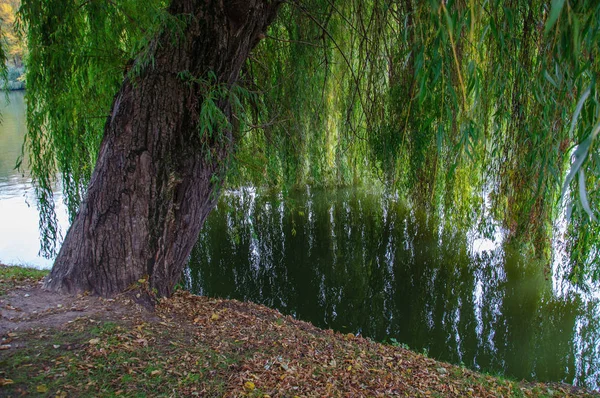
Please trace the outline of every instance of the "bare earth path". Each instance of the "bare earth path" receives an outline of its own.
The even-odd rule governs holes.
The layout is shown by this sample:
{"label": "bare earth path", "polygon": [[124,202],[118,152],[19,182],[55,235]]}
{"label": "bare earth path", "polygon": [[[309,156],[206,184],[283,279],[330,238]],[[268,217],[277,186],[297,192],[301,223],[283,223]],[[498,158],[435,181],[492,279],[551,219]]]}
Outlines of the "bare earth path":
{"label": "bare earth path", "polygon": [[17,287],[0,297],[0,336],[10,331],[25,330],[35,328],[50,328],[61,327],[79,318],[95,318],[107,321],[117,321],[136,313],[147,316],[148,312],[139,307],[121,300],[108,299],[86,296],[68,296],[46,291],[41,288],[41,281],[34,284],[28,284]]}

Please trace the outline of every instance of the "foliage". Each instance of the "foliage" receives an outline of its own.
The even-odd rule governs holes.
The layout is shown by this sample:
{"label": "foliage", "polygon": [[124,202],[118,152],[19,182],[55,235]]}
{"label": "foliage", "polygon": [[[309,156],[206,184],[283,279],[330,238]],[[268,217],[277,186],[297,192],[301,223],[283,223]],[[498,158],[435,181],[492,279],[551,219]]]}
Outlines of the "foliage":
{"label": "foliage", "polygon": [[35,180],[40,212],[40,227],[44,232],[42,240],[42,252],[49,256],[55,253],[58,230],[54,210],[52,190],[56,174],[60,173],[63,190],[71,219],[75,215],[92,172],[102,137],[103,128],[110,110],[112,100],[122,81],[133,51],[138,51],[145,34],[157,21],[165,2],[158,0],[141,2],[133,0],[100,2],[89,1],[78,4],[74,2],[35,0],[23,0],[20,15],[25,24],[29,50],[26,60],[28,68],[27,73],[28,133],[25,144],[29,153],[31,172]]}
{"label": "foliage", "polygon": [[[398,191],[415,204],[436,211],[456,223],[481,222],[490,214],[503,225],[512,239],[526,239],[537,256],[548,257],[550,239],[561,223],[567,222],[574,279],[598,275],[598,213],[600,173],[597,132],[600,127],[600,106],[597,86],[600,33],[600,5],[593,1],[477,1],[347,0],[298,0],[286,3],[240,76],[249,95],[229,97],[221,82],[206,81],[216,98],[236,98],[249,116],[242,124],[226,120],[210,104],[215,99],[208,96],[200,130],[209,133],[234,125],[240,141],[227,181],[228,185],[265,184],[285,192],[301,185],[336,186],[380,181],[391,191]],[[71,215],[76,212],[95,160],[104,122],[127,65],[152,67],[151,39],[169,25],[174,30],[186,23],[164,13],[165,1],[120,0],[76,3],[51,0],[23,0],[21,12],[28,39],[29,134],[26,141],[40,200],[45,251],[52,252],[56,233],[51,188],[56,171],[60,173]],[[127,62],[136,56],[139,62]]]}
{"label": "foliage", "polygon": [[[599,180],[597,132],[600,127],[600,110],[596,82],[600,68],[597,62],[600,39],[600,6],[592,2],[479,2],[350,1],[339,4],[315,0],[299,3],[283,11],[251,63],[257,85],[265,88],[266,120],[277,118],[281,121],[264,129],[266,138],[250,140],[252,153],[263,146],[264,159],[263,174],[281,176],[285,184],[345,184],[374,171],[390,190],[399,190],[415,204],[439,211],[455,223],[483,222],[490,213],[503,224],[510,238],[531,242],[530,248],[537,256],[549,258],[549,241],[566,214],[561,199],[572,209],[568,215],[573,277],[598,276],[597,235],[597,188]],[[269,177],[267,182],[281,182]]]}
{"label": "foliage", "polygon": [[14,44],[14,35],[12,29],[14,22],[14,13],[11,5],[14,1],[3,1],[0,4],[0,77],[0,81],[4,82],[4,89],[8,82],[8,77],[7,62],[12,48]]}
{"label": "foliage", "polygon": [[0,28],[2,32],[3,47],[8,61],[15,66],[18,67],[22,66],[25,50],[25,45],[16,28],[16,13],[20,6],[20,0],[2,0],[0,3]]}
{"label": "foliage", "polygon": [[2,0],[0,3],[0,27],[2,46],[5,56],[4,63],[6,68],[0,78],[5,79],[5,89],[14,90],[21,90],[25,88],[23,60],[25,51],[25,44],[17,29],[17,24],[16,13],[20,6],[20,0]]}

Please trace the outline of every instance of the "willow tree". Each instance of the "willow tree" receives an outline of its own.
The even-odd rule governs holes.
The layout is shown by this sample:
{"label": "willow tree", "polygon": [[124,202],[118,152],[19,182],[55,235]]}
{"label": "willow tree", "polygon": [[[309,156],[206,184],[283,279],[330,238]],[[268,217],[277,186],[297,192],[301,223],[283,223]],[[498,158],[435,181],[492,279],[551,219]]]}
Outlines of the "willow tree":
{"label": "willow tree", "polygon": [[[44,251],[52,253],[57,236],[51,188],[56,171],[60,173],[72,222],[46,286],[68,292],[87,290],[109,296],[146,277],[160,295],[169,295],[182,270],[201,227],[227,176],[230,184],[265,183],[284,189],[305,184],[335,186],[379,179],[413,200],[450,215],[453,208],[465,209],[453,221],[458,222],[476,206],[494,213],[511,235],[533,235],[539,242],[548,236],[560,197],[567,197],[574,208],[570,229],[574,235],[595,231],[594,185],[600,180],[597,144],[600,108],[597,86],[600,33],[600,6],[593,1],[520,1],[304,0],[281,4],[275,0],[147,0],[80,1],[23,0],[21,14],[28,40],[28,131],[27,142],[40,203]],[[576,253],[595,251],[593,234],[577,240]],[[586,259],[579,265],[599,269]],[[545,251],[544,244],[535,244],[537,251]]]}
{"label": "willow tree", "polygon": [[[151,285],[161,296],[170,294],[182,271],[203,222],[214,205],[220,181],[236,139],[230,127],[237,94],[235,89],[241,69],[253,47],[257,44],[276,13],[278,1],[216,1],[172,0],[160,29],[146,44],[131,66],[134,74],[123,79],[105,123],[103,137],[85,197],[69,230],[45,286],[50,289],[68,292],[89,291],[102,295],[110,295],[122,291],[146,274]],[[83,2],[45,1],[23,1],[24,12],[29,21],[31,39],[35,45],[46,46],[50,52],[55,46],[54,32],[64,30],[66,35],[84,25],[92,35],[97,23],[100,30],[112,22],[102,15],[106,4],[93,1]],[[89,12],[71,26],[68,21],[79,13],[79,7]]]}

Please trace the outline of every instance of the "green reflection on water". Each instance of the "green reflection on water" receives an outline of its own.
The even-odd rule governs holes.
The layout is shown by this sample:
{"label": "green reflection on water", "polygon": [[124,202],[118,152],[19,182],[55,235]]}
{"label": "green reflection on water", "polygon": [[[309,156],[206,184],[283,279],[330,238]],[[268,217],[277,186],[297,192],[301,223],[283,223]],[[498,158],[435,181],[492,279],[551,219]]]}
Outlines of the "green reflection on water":
{"label": "green reflection on water", "polygon": [[569,382],[597,388],[600,379],[599,358],[599,300],[578,295],[575,291],[557,297],[545,265],[527,258],[516,244],[487,241],[486,250],[479,250],[472,232],[459,230],[437,218],[406,207],[400,202],[380,194],[353,190],[320,191],[294,194],[284,201],[279,196],[259,195],[250,190],[225,195],[207,221],[192,255],[187,280],[189,289],[201,294],[252,301],[270,306],[321,327],[361,334],[381,341],[393,338],[419,351],[427,350],[430,356],[478,369],[520,378]]}
{"label": "green reflection on water", "polygon": [[[0,181],[6,180],[10,177],[16,178],[17,173],[15,171],[16,160],[20,155],[24,137],[26,132],[26,107],[24,99],[24,92],[18,91],[8,93],[9,100],[8,104],[3,97],[0,101],[0,116],[1,120],[0,129]],[[4,97],[6,93],[0,93]]]}

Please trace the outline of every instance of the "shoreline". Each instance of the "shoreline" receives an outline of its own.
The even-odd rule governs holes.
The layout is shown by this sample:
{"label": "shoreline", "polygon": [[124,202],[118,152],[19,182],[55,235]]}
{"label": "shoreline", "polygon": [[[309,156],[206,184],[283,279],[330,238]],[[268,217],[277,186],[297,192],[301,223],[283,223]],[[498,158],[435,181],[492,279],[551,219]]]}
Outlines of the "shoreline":
{"label": "shoreline", "polygon": [[432,359],[400,347],[376,342],[362,337],[325,330],[260,305],[232,300],[213,299],[179,291],[171,298],[161,300],[152,312],[135,303],[135,292],[112,299],[85,296],[64,296],[43,291],[39,282],[47,271],[0,265],[0,365],[0,396],[19,396],[24,393],[46,396],[189,396],[250,396],[254,397],[297,396],[486,396],[547,396],[600,397],[600,393],[560,383],[521,382],[491,376]]}

